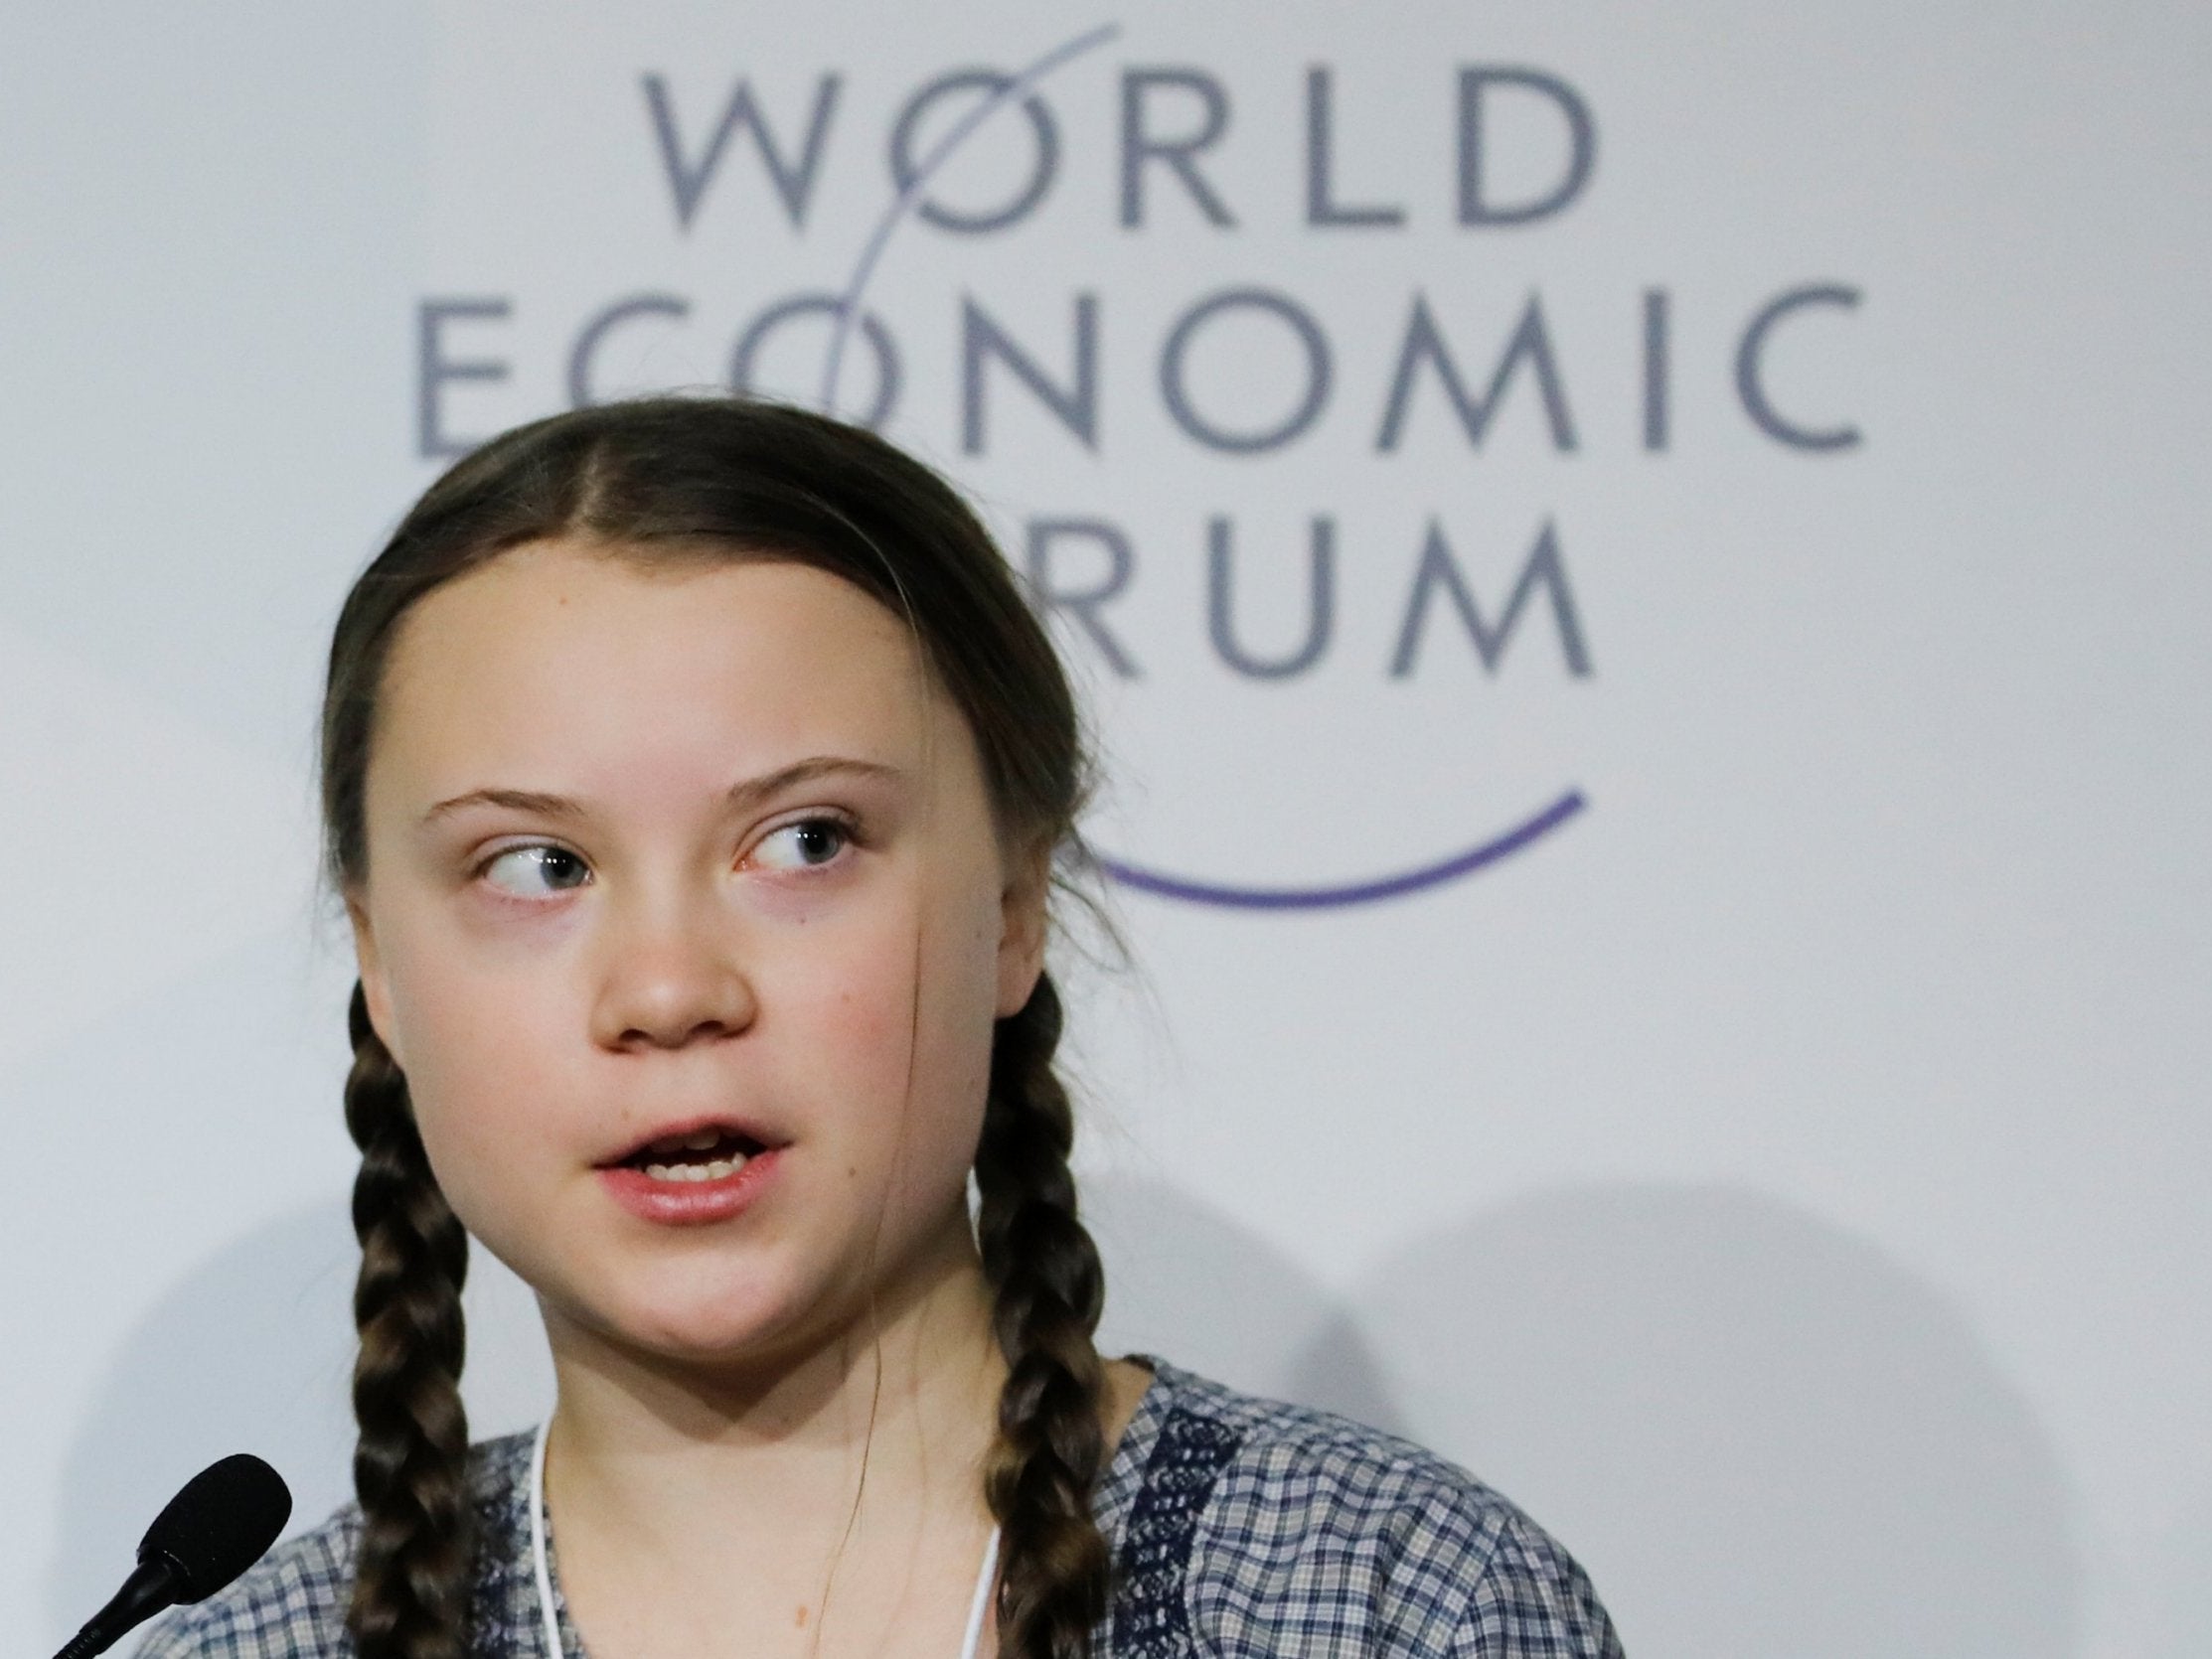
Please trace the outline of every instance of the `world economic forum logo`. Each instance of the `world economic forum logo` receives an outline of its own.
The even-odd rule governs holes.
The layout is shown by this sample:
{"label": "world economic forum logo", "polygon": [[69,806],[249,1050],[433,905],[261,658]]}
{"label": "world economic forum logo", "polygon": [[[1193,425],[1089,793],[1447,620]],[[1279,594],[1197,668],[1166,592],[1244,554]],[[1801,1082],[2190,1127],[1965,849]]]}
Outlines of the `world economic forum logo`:
{"label": "world economic forum logo", "polygon": [[[1021,411],[1087,460],[1100,461],[1106,367],[1134,378],[1139,357],[1102,349],[1108,307],[1153,305],[1152,351],[1141,356],[1156,425],[1185,477],[1246,479],[1237,469],[1308,441],[1352,377],[1338,367],[1363,345],[1373,371],[1341,478],[1369,478],[1415,449],[1423,419],[1480,450],[1502,409],[1518,409],[1552,455],[1572,455],[1583,442],[1552,317],[1531,289],[1487,354],[1455,331],[1447,303],[1420,287],[1348,345],[1297,280],[1352,238],[1403,250],[1409,210],[1382,191],[1351,192],[1338,154],[1345,103],[1331,64],[1307,61],[1287,161],[1317,254],[1184,291],[1122,276],[1119,290],[1082,265],[1089,244],[1065,234],[1052,244],[1070,281],[1063,336],[1048,341],[1007,318],[1007,303],[972,291],[986,265],[973,261],[938,279],[956,320],[937,358],[947,440],[982,467]],[[758,297],[727,337],[725,384],[793,396],[874,426],[896,425],[921,378],[908,366],[925,325],[900,318],[916,259],[949,245],[985,248],[1035,219],[1066,171],[1065,97],[1112,62],[1121,28],[1105,23],[1013,68],[957,67],[923,77],[886,116],[885,191],[872,211],[843,217],[843,258],[818,245],[817,282]],[[1452,235],[1525,233],[1560,221],[1587,193],[1597,170],[1599,123],[1590,101],[1564,74],[1524,64],[1466,62],[1449,66],[1448,224]],[[737,154],[748,151],[792,233],[812,233],[848,76],[825,69],[800,85],[740,72],[703,102],[698,82],[650,68],[636,74],[637,103],[678,236],[689,236]],[[1431,638],[1457,627],[1480,674],[1495,679],[1516,639],[1548,631],[1567,683],[1593,679],[1594,652],[1557,521],[1543,517],[1506,580],[1483,592],[1437,512],[1379,597],[1372,559],[1357,565],[1358,594],[1387,609],[1385,680],[1412,680]],[[1109,130],[1095,131],[1118,230],[1143,230],[1165,198],[1198,229],[1235,227],[1238,212],[1220,166],[1233,103],[1225,76],[1206,64],[1143,59],[1105,70]],[[1247,910],[1321,910],[1401,898],[1466,878],[1537,845],[1589,810],[1588,793],[1572,775],[1532,786],[1476,833],[1362,872],[1260,881],[1108,849],[1101,862],[1120,884],[1170,900]],[[1123,520],[1096,510],[1030,515],[1016,558],[1034,601],[1111,680],[1137,684],[1146,673],[1123,620],[1139,557]],[[1274,650],[1250,646],[1238,618],[1238,532],[1226,512],[1204,520],[1203,631],[1213,668],[1241,686],[1294,686],[1330,652],[1350,594],[1336,513],[1313,512],[1308,528],[1302,636]],[[1850,423],[1810,418],[1775,388],[1768,347],[1799,319],[1857,308],[1856,286],[1824,279],[1778,284],[1733,329],[1730,375],[1741,417],[1760,438],[1797,454],[1843,454],[1861,441]],[[418,319],[418,450],[431,459],[466,448],[446,405],[455,388],[507,378],[512,363],[462,346],[513,315],[514,295],[444,295],[423,300]],[[574,406],[605,396],[610,368],[657,331],[698,328],[699,300],[642,270],[636,285],[579,315],[564,339],[563,387]],[[1664,457],[1673,443],[1674,295],[1657,283],[1635,293],[1632,365],[1637,452]],[[1516,165],[1503,136],[1545,128],[1541,166]],[[1405,468],[1382,483],[1342,485],[1364,496],[1403,495]],[[1125,501],[1150,487],[1151,464],[1123,467]],[[808,383],[792,381],[810,350]]]}

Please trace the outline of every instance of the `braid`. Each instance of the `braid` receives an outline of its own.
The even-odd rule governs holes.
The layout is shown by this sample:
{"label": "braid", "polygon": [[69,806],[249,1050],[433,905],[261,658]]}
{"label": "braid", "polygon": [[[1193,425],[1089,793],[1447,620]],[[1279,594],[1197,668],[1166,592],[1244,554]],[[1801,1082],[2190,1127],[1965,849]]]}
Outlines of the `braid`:
{"label": "braid", "polygon": [[359,1344],[352,1394],[359,1431],[353,1470],[364,1521],[348,1623],[360,1659],[460,1659],[465,1652],[473,1556],[466,1472],[467,1425],[458,1385],[465,1350],[460,1293],[466,1267],[466,1235],[448,1207],[429,1166],[412,1115],[405,1079],[369,1021],[364,990],[357,980],[349,1012],[355,1059],[345,1089],[347,1125],[363,1155],[353,1194],[353,1220],[363,1254],[354,1301]]}
{"label": "braid", "polygon": [[975,1165],[980,1199],[978,1231],[985,1276],[995,1291],[994,1329],[1010,1368],[1001,1399],[999,1435],[986,1476],[986,1496],[1004,1536],[998,1600],[1000,1652],[1008,1659],[1085,1659],[1091,1627],[1107,1606],[1110,1556],[1088,1506],[1106,1454],[1099,1415],[1105,1378],[1092,1338],[1103,1301],[1103,1273],[1095,1245],[1077,1218],[1076,1194],[1067,1161],[1074,1128],[1068,1097],[1051,1064],[1062,1025],[1061,1003],[1049,978],[1041,975],[1027,1003],[996,1027],[985,1121]]}

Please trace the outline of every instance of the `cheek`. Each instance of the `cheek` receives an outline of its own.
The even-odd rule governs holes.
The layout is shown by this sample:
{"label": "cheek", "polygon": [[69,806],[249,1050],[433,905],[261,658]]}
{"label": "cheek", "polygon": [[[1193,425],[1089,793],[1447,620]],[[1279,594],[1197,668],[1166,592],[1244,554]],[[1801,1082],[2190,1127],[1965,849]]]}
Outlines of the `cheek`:
{"label": "cheek", "polygon": [[496,969],[450,945],[431,940],[396,957],[392,978],[394,1015],[405,1055],[405,1070],[417,1125],[438,1182],[465,1225],[489,1241],[502,1233],[510,1186],[495,1176],[553,1149],[545,1129],[558,1090],[564,1031],[559,988],[543,970],[528,973],[520,959]]}
{"label": "cheek", "polygon": [[[872,1163],[877,1189],[939,1192],[963,1181],[980,1128],[988,1079],[996,994],[996,928],[979,925],[975,906],[939,899],[918,920],[911,908],[897,921],[858,931],[808,968],[805,984],[796,976],[785,984],[793,1016],[813,1023],[802,1052],[817,1055],[842,1097],[863,1110],[841,1115],[854,1138],[847,1164],[857,1174]],[[772,990],[763,1011],[775,1017]]]}

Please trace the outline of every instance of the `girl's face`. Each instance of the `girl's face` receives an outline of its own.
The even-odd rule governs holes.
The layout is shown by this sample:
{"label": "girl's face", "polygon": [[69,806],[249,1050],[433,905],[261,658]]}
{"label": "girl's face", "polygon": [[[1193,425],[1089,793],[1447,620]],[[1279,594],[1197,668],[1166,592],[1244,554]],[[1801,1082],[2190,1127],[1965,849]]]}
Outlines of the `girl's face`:
{"label": "girl's face", "polygon": [[369,1011],[407,1080],[427,1154],[452,1207],[470,1231],[539,1291],[553,1322],[669,1358],[736,1360],[802,1352],[855,1318],[870,1294],[967,1249],[964,1184],[980,1130],[994,1021],[1027,1001],[1042,958],[1042,867],[1000,848],[972,738],[900,620],[852,585],[813,567],[769,560],[650,568],[556,539],[513,549],[421,599],[402,620],[387,669],[367,784],[369,878],[349,899]]}

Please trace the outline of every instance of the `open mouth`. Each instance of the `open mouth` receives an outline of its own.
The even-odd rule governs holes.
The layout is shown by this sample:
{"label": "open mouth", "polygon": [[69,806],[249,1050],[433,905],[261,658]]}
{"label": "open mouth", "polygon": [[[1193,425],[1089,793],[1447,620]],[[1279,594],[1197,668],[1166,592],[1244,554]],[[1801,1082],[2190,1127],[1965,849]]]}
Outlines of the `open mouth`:
{"label": "open mouth", "polygon": [[675,1183],[701,1183],[726,1178],[740,1171],[751,1158],[769,1149],[763,1142],[741,1131],[724,1127],[708,1127],[689,1132],[668,1136],[645,1143],[612,1166],[640,1171],[650,1179]]}

